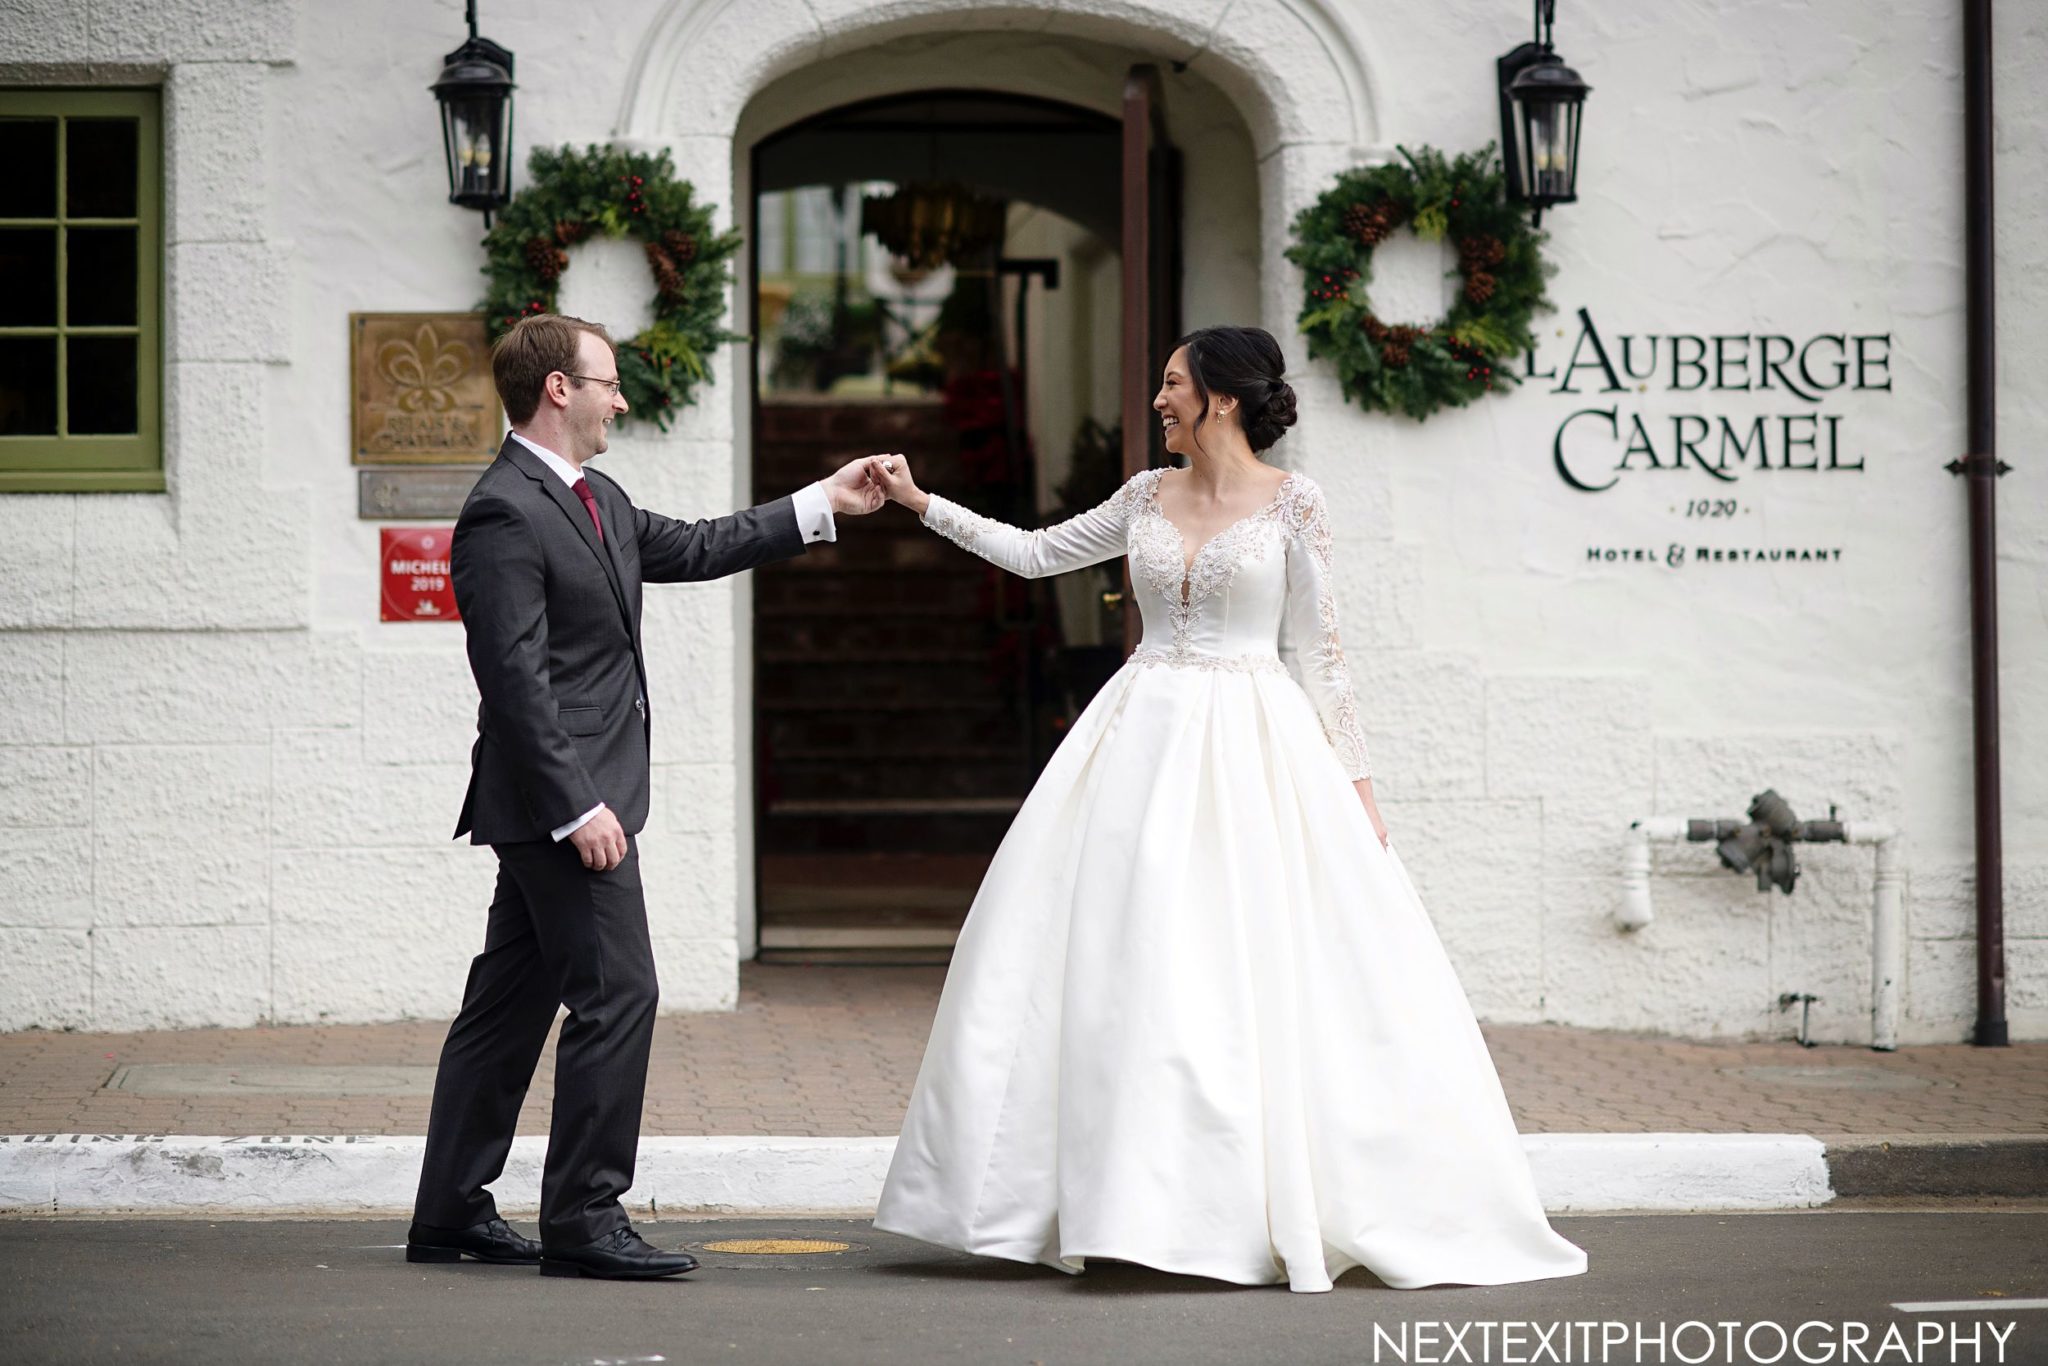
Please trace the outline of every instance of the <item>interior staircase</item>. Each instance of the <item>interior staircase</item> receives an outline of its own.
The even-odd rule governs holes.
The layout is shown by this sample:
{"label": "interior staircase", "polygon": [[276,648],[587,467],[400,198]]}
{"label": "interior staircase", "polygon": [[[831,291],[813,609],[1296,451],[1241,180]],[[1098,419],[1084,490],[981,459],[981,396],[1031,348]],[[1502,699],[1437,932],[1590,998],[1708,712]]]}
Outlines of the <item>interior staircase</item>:
{"label": "interior staircase", "polygon": [[[841,522],[838,541],[756,572],[754,599],[760,949],[762,960],[926,962],[945,961],[980,878],[1032,781],[1030,693],[1015,622],[1031,601],[1024,585],[933,534],[893,503],[871,517]],[[865,453],[899,451],[911,459],[922,487],[988,508],[989,492],[964,489],[957,438],[935,401],[807,401],[763,401],[758,410],[755,450],[756,498],[774,497]]]}

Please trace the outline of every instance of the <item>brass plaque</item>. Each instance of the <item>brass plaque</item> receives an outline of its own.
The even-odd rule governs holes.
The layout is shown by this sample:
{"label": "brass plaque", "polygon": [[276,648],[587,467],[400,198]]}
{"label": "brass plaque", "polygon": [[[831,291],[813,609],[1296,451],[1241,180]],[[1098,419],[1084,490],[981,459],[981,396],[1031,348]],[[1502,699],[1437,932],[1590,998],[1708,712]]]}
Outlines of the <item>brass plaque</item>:
{"label": "brass plaque", "polygon": [[359,471],[359,519],[374,521],[411,520],[448,521],[458,517],[469,492],[483,471],[473,467],[450,469],[366,469]]}
{"label": "brass plaque", "polygon": [[415,313],[351,313],[352,464],[489,462],[496,454],[504,433],[489,364],[489,346],[481,314]]}

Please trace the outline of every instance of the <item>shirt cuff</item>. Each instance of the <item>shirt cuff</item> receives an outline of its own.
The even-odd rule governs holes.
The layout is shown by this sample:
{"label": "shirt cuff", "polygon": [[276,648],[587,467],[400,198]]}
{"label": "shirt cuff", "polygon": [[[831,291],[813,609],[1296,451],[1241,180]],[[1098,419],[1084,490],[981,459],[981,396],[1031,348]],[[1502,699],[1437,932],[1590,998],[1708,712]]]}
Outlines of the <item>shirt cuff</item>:
{"label": "shirt cuff", "polygon": [[550,833],[554,842],[559,842],[586,824],[597,814],[605,809],[604,803],[600,803],[589,811],[571,822],[557,828]]}
{"label": "shirt cuff", "polygon": [[821,482],[804,487],[793,495],[794,508],[804,543],[836,542],[836,524],[829,496]]}

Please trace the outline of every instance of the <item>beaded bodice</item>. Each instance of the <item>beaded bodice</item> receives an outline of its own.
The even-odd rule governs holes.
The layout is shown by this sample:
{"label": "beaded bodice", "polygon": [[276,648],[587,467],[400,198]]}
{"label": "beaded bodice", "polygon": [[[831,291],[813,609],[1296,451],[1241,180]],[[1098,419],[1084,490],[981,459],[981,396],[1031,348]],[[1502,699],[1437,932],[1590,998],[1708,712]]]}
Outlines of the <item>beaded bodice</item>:
{"label": "beaded bodice", "polygon": [[1289,474],[1266,506],[1226,527],[1189,554],[1185,537],[1159,506],[1158,483],[1165,470],[1149,470],[1134,477],[1101,506],[1055,526],[1028,533],[980,516],[951,501],[933,495],[924,523],[968,550],[1017,573],[1034,578],[1126,555],[1145,631],[1133,665],[1283,673],[1278,651],[1283,621],[1299,659],[1302,685],[1316,706],[1326,734],[1350,777],[1371,775],[1364,737],[1338,631],[1337,609],[1331,573],[1333,539],[1322,489],[1304,473]]}

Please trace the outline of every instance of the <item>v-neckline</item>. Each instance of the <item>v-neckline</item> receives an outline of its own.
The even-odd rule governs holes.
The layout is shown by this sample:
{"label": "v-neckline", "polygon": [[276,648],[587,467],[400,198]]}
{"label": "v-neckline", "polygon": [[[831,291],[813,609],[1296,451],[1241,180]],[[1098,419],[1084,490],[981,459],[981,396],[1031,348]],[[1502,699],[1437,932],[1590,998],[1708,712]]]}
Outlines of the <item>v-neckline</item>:
{"label": "v-neckline", "polygon": [[1186,591],[1193,569],[1203,553],[1220,538],[1244,524],[1266,515],[1278,506],[1288,486],[1296,478],[1297,472],[1289,471],[1276,487],[1273,497],[1264,505],[1230,523],[1208,537],[1189,555],[1185,531],[1165,514],[1159,499],[1158,487],[1163,478],[1164,471],[1153,480],[1147,501],[1149,509],[1176,534],[1184,565],[1181,580],[1183,604],[1186,600]]}

